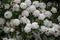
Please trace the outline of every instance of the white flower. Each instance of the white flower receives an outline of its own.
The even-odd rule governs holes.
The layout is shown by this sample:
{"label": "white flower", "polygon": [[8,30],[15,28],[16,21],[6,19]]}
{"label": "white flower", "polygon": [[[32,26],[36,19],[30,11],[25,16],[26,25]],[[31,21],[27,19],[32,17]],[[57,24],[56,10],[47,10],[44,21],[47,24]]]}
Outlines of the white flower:
{"label": "white flower", "polygon": [[44,33],[48,36],[52,35],[51,34],[49,30],[48,30]]}
{"label": "white flower", "polygon": [[18,19],[21,19],[22,15],[20,15],[19,14]]}
{"label": "white flower", "polygon": [[38,19],[40,20],[44,20],[45,19],[45,15],[42,13],[43,14],[39,14]]}
{"label": "white flower", "polygon": [[12,10],[15,11],[19,11],[19,5],[18,4],[14,4]]}
{"label": "white flower", "polygon": [[22,13],[22,16],[24,16],[28,17],[29,16],[29,12],[26,10],[25,9]]}
{"label": "white flower", "polygon": [[60,36],[60,30],[54,28],[52,28],[56,31],[52,34],[56,37]]}
{"label": "white flower", "polygon": [[49,2],[48,1],[47,6],[51,6],[52,4],[53,3]]}
{"label": "white flower", "polygon": [[45,9],[46,8],[46,4],[42,2],[41,2],[39,6],[40,6],[41,9]]}
{"label": "white flower", "polygon": [[25,24],[30,23],[30,20],[24,16],[25,17],[21,17],[21,21],[23,24],[27,23]]}
{"label": "white flower", "polygon": [[37,22],[33,22],[32,25],[32,29],[38,29],[39,27],[39,26]]}
{"label": "white flower", "polygon": [[36,9],[37,8],[33,5],[29,6],[26,10],[29,12],[32,12],[33,13]]}
{"label": "white flower", "polygon": [[55,32],[57,33],[54,33],[55,38],[56,37],[60,36],[60,32]]}
{"label": "white flower", "polygon": [[26,2],[27,6],[30,6],[31,5],[31,1],[29,0],[25,0],[25,4]]}
{"label": "white flower", "polygon": [[60,23],[60,14],[57,18]]}
{"label": "white flower", "polygon": [[14,32],[16,30],[14,28],[10,28],[10,32]]}
{"label": "white flower", "polygon": [[12,12],[11,11],[7,11],[4,13],[4,17],[8,19],[12,17]]}
{"label": "white flower", "polygon": [[10,38],[7,40],[17,40],[14,38]]}
{"label": "white flower", "polygon": [[2,40],[8,40],[8,38],[2,38]]}
{"label": "white flower", "polygon": [[0,18],[0,25],[3,25],[5,23],[5,19],[4,18]]}
{"label": "white flower", "polygon": [[35,7],[39,7],[39,1],[35,1],[34,0],[33,5],[35,5]]}
{"label": "white flower", "polygon": [[4,27],[3,30],[5,33],[9,33],[10,31],[10,27]]}
{"label": "white flower", "polygon": [[47,28],[49,29],[44,33],[48,36],[52,34],[52,36],[55,32],[55,29],[51,28]]}
{"label": "white flower", "polygon": [[53,23],[53,26],[51,26],[55,29],[59,29],[60,27],[60,25]]}
{"label": "white flower", "polygon": [[44,25],[48,27],[52,26],[52,21],[50,21],[47,19],[44,20]]}
{"label": "white flower", "polygon": [[26,9],[27,8],[27,4],[23,2],[20,4],[21,9]]}
{"label": "white flower", "polygon": [[40,12],[45,13],[47,11],[44,9],[40,9]]}
{"label": "white flower", "polygon": [[14,26],[13,22],[14,20],[15,19],[11,19],[10,24],[10,26]]}
{"label": "white flower", "polygon": [[22,1],[20,0],[15,0],[12,2],[19,3]]}
{"label": "white flower", "polygon": [[34,18],[35,17],[38,17],[40,13],[40,11],[39,10],[35,10],[33,13]]}
{"label": "white flower", "polygon": [[17,35],[16,38],[16,40],[22,40],[23,39],[21,35]]}
{"label": "white flower", "polygon": [[46,17],[50,18],[52,14],[50,11],[47,11],[44,13]]}
{"label": "white flower", "polygon": [[11,19],[11,24],[15,26],[18,26],[20,24],[20,20],[18,19],[13,19],[12,21]]}
{"label": "white flower", "polygon": [[32,24],[31,23],[27,23],[25,27],[27,27],[32,28]]}
{"label": "white flower", "polygon": [[27,8],[25,9],[30,13],[31,12],[29,7]]}
{"label": "white flower", "polygon": [[31,31],[31,24],[29,23],[27,23],[24,29],[25,32],[27,33]]}
{"label": "white flower", "polygon": [[25,26],[24,31],[27,33],[31,31],[31,28],[27,27],[26,28]]}
{"label": "white flower", "polygon": [[9,9],[10,7],[10,5],[8,4],[6,4],[4,5],[5,9]]}
{"label": "white flower", "polygon": [[57,9],[54,7],[53,6],[51,10],[52,12],[53,13],[57,13]]}
{"label": "white flower", "polygon": [[41,26],[40,32],[41,31],[43,33],[47,31],[49,29],[45,26]]}
{"label": "white flower", "polygon": [[10,22],[6,22],[6,26],[10,26]]}

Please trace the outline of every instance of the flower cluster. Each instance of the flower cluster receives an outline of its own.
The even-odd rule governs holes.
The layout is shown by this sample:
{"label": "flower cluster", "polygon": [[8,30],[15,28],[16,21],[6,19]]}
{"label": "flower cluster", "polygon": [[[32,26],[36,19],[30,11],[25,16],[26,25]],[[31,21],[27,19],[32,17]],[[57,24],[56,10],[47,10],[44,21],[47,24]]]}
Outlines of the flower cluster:
{"label": "flower cluster", "polygon": [[[7,34],[8,36],[12,36],[8,34],[12,34],[15,33],[16,35],[14,35],[14,38],[9,37],[7,38],[7,37],[2,38],[3,40],[17,40],[15,37],[17,37],[19,34],[22,34],[23,35],[23,33],[27,33],[28,35],[29,33],[33,33],[34,34],[34,30],[36,30],[40,32],[43,34],[43,33],[46,34],[47,36],[54,35],[56,37],[60,36],[60,15],[59,16],[57,16],[56,20],[58,21],[58,24],[57,23],[53,22],[53,20],[55,20],[55,19],[53,19],[53,16],[52,15],[57,14],[58,11],[57,11],[57,8],[54,6],[51,7],[51,5],[53,5],[53,3],[49,2],[47,3],[47,6],[46,3],[43,2],[39,2],[39,1],[33,1],[33,2],[31,0],[26,0],[23,3],[22,0],[12,0],[10,3],[7,3],[3,5],[3,7],[1,7],[1,9],[3,8],[4,9],[4,12],[2,11],[3,15],[2,17],[0,17],[0,24],[2,26],[2,31]],[[52,8],[50,10],[47,10],[50,7]],[[44,21],[42,22],[42,25],[40,25],[41,21]],[[0,4],[1,6],[2,4]],[[36,33],[35,36],[36,36]],[[39,34],[38,37],[39,37]],[[58,6],[56,5],[56,6]],[[53,19],[53,20],[52,20]],[[31,34],[32,35],[32,34]]]}

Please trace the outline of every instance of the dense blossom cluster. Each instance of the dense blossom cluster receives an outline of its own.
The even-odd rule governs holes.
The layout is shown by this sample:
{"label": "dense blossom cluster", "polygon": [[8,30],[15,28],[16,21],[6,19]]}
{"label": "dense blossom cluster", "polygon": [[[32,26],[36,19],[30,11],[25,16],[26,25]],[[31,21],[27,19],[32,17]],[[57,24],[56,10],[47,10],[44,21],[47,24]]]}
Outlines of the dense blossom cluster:
{"label": "dense blossom cluster", "polygon": [[[10,32],[13,33],[13,32],[19,31],[16,29],[21,26],[20,25],[22,25],[21,30],[22,32],[29,33],[31,32],[32,34],[33,30],[39,30],[42,34],[45,33],[47,36],[54,35],[56,37],[60,36],[60,15],[57,17],[57,20],[58,20],[59,24],[54,23],[52,20],[48,20],[51,19],[51,17],[53,14],[57,13],[57,8],[56,7],[51,7],[51,9],[50,10],[46,10],[46,7],[49,7],[50,6],[53,4],[50,2],[47,3],[47,5],[44,2],[34,1],[33,2],[31,0],[26,0],[24,2],[21,2],[21,0],[13,0],[13,1],[12,0],[10,4],[7,3],[7,4],[4,4],[4,10],[7,10],[7,11],[5,11],[3,14],[4,14],[4,18],[3,17],[0,17],[0,24],[2,26],[3,29],[2,29],[5,33],[9,34]],[[7,37],[6,38],[4,37],[4,38],[2,38],[3,40],[17,40],[15,38],[9,38],[9,39]],[[42,20],[43,21],[43,25],[41,25],[39,24],[40,22],[37,22],[36,19],[40,21]],[[15,15],[17,15],[17,17],[14,17]],[[9,11],[8,9],[10,9]],[[30,17],[31,15],[32,17]],[[23,25],[25,25],[24,27]],[[14,12],[16,12],[14,13]],[[35,17],[33,18],[33,17]],[[35,18],[37,18],[35,19]],[[31,19],[33,19],[31,20]],[[32,15],[33,15],[33,16]],[[30,18],[29,17],[30,17]],[[34,21],[35,20],[35,21]],[[22,30],[23,30],[23,31]]]}

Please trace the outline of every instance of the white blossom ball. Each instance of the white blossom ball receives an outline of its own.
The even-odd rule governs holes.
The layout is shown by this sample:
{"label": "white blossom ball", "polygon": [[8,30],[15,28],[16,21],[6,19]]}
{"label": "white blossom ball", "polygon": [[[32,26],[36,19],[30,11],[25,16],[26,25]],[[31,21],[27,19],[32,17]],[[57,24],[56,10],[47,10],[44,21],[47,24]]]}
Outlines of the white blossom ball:
{"label": "white blossom ball", "polygon": [[10,38],[7,40],[17,40],[14,38]]}
{"label": "white blossom ball", "polygon": [[35,17],[38,17],[40,13],[40,11],[39,10],[35,10],[33,13],[34,18]]}
{"label": "white blossom ball", "polygon": [[2,38],[2,40],[8,40],[8,38],[4,37],[6,38]]}
{"label": "white blossom ball", "polygon": [[52,4],[53,3],[49,2],[48,1],[47,6],[51,6]]}
{"label": "white blossom ball", "polygon": [[48,28],[48,29],[45,33],[47,36],[52,35],[56,32],[55,31],[53,28]]}
{"label": "white blossom ball", "polygon": [[48,30],[44,33],[48,36],[52,35],[51,34],[49,30]]}
{"label": "white blossom ball", "polygon": [[60,27],[60,25],[58,24],[53,23],[53,26],[51,26],[55,29],[59,29]]}
{"label": "white blossom ball", "polygon": [[29,12],[32,12],[33,13],[36,9],[37,8],[33,5],[29,6],[26,10]]}
{"label": "white blossom ball", "polygon": [[44,9],[40,9],[41,14],[42,13],[45,13],[47,11]]}
{"label": "white blossom ball", "polygon": [[48,27],[52,26],[52,21],[50,21],[47,19],[45,19],[43,24]]}
{"label": "white blossom ball", "polygon": [[60,36],[60,32],[57,32],[53,34],[56,38],[57,37]]}
{"label": "white blossom ball", "polygon": [[38,29],[39,27],[39,26],[37,22],[33,22],[32,25],[32,29]]}
{"label": "white blossom ball", "polygon": [[12,16],[12,12],[11,11],[7,11],[4,13],[4,17],[7,19],[11,18]]}
{"label": "white blossom ball", "polygon": [[9,4],[5,4],[4,7],[5,9],[9,9],[10,7],[10,5]]}
{"label": "white blossom ball", "polygon": [[14,4],[12,10],[15,11],[19,11],[19,5],[18,4]]}
{"label": "white blossom ball", "polygon": [[52,28],[56,31],[52,34],[56,37],[60,36],[60,30],[54,28]]}
{"label": "white blossom ball", "polygon": [[27,23],[25,27],[27,27],[32,28],[32,24],[31,23]]}
{"label": "white blossom ball", "polygon": [[20,20],[18,19],[14,19],[13,22],[14,25],[17,26],[20,24]]}
{"label": "white blossom ball", "polygon": [[53,34],[54,34],[56,29],[52,28],[49,28],[50,33]]}
{"label": "white blossom ball", "polygon": [[53,6],[51,10],[52,12],[53,13],[57,13],[57,9],[54,7]]}
{"label": "white blossom ball", "polygon": [[10,28],[10,32],[14,32],[16,30],[14,28]]}
{"label": "white blossom ball", "polygon": [[10,23],[12,26],[18,26],[20,24],[20,20],[18,19],[12,19]]}
{"label": "white blossom ball", "polygon": [[10,24],[10,26],[14,26],[13,22],[14,20],[15,19],[11,19]]}
{"label": "white blossom ball", "polygon": [[25,2],[27,5],[28,6],[32,5],[31,4],[31,0],[25,0]]}
{"label": "white blossom ball", "polygon": [[30,26],[32,25],[27,24],[25,28],[24,29],[25,32],[27,33],[31,31],[31,27]]}
{"label": "white blossom ball", "polygon": [[22,15],[20,15],[19,14],[18,19],[21,19]]}
{"label": "white blossom ball", "polygon": [[44,20],[45,19],[45,15],[42,13],[43,14],[39,14],[38,19],[40,20]]}
{"label": "white blossom ball", "polygon": [[0,25],[3,25],[5,23],[5,19],[4,18],[0,18]]}
{"label": "white blossom ball", "polygon": [[41,31],[43,33],[47,31],[49,29],[45,26],[41,26],[40,32]]}
{"label": "white blossom ball", "polygon": [[20,3],[22,1],[20,0],[15,0],[12,2],[16,3]]}
{"label": "white blossom ball", "polygon": [[60,23],[60,14],[57,18]]}
{"label": "white blossom ball", "polygon": [[22,13],[22,16],[24,16],[28,17],[29,16],[29,12],[26,10],[25,9]]}
{"label": "white blossom ball", "polygon": [[39,1],[35,1],[34,0],[33,5],[35,5],[35,7],[39,7]]}
{"label": "white blossom ball", "polygon": [[46,4],[42,2],[41,2],[39,6],[41,9],[45,9],[46,8]]}
{"label": "white blossom ball", "polygon": [[31,10],[30,12],[30,7],[26,8],[26,9],[30,14]]}
{"label": "white blossom ball", "polygon": [[21,9],[26,9],[27,8],[27,4],[23,2],[20,4]]}
{"label": "white blossom ball", "polygon": [[5,33],[9,33],[10,31],[10,27],[4,27],[3,30]]}
{"label": "white blossom ball", "polygon": [[10,26],[10,22],[6,22],[6,26]]}
{"label": "white blossom ball", "polygon": [[52,14],[50,11],[47,11],[44,13],[46,17],[50,18]]}
{"label": "white blossom ball", "polygon": [[23,24],[27,23],[25,24],[30,23],[30,20],[24,16],[22,18],[21,16],[21,21]]}

